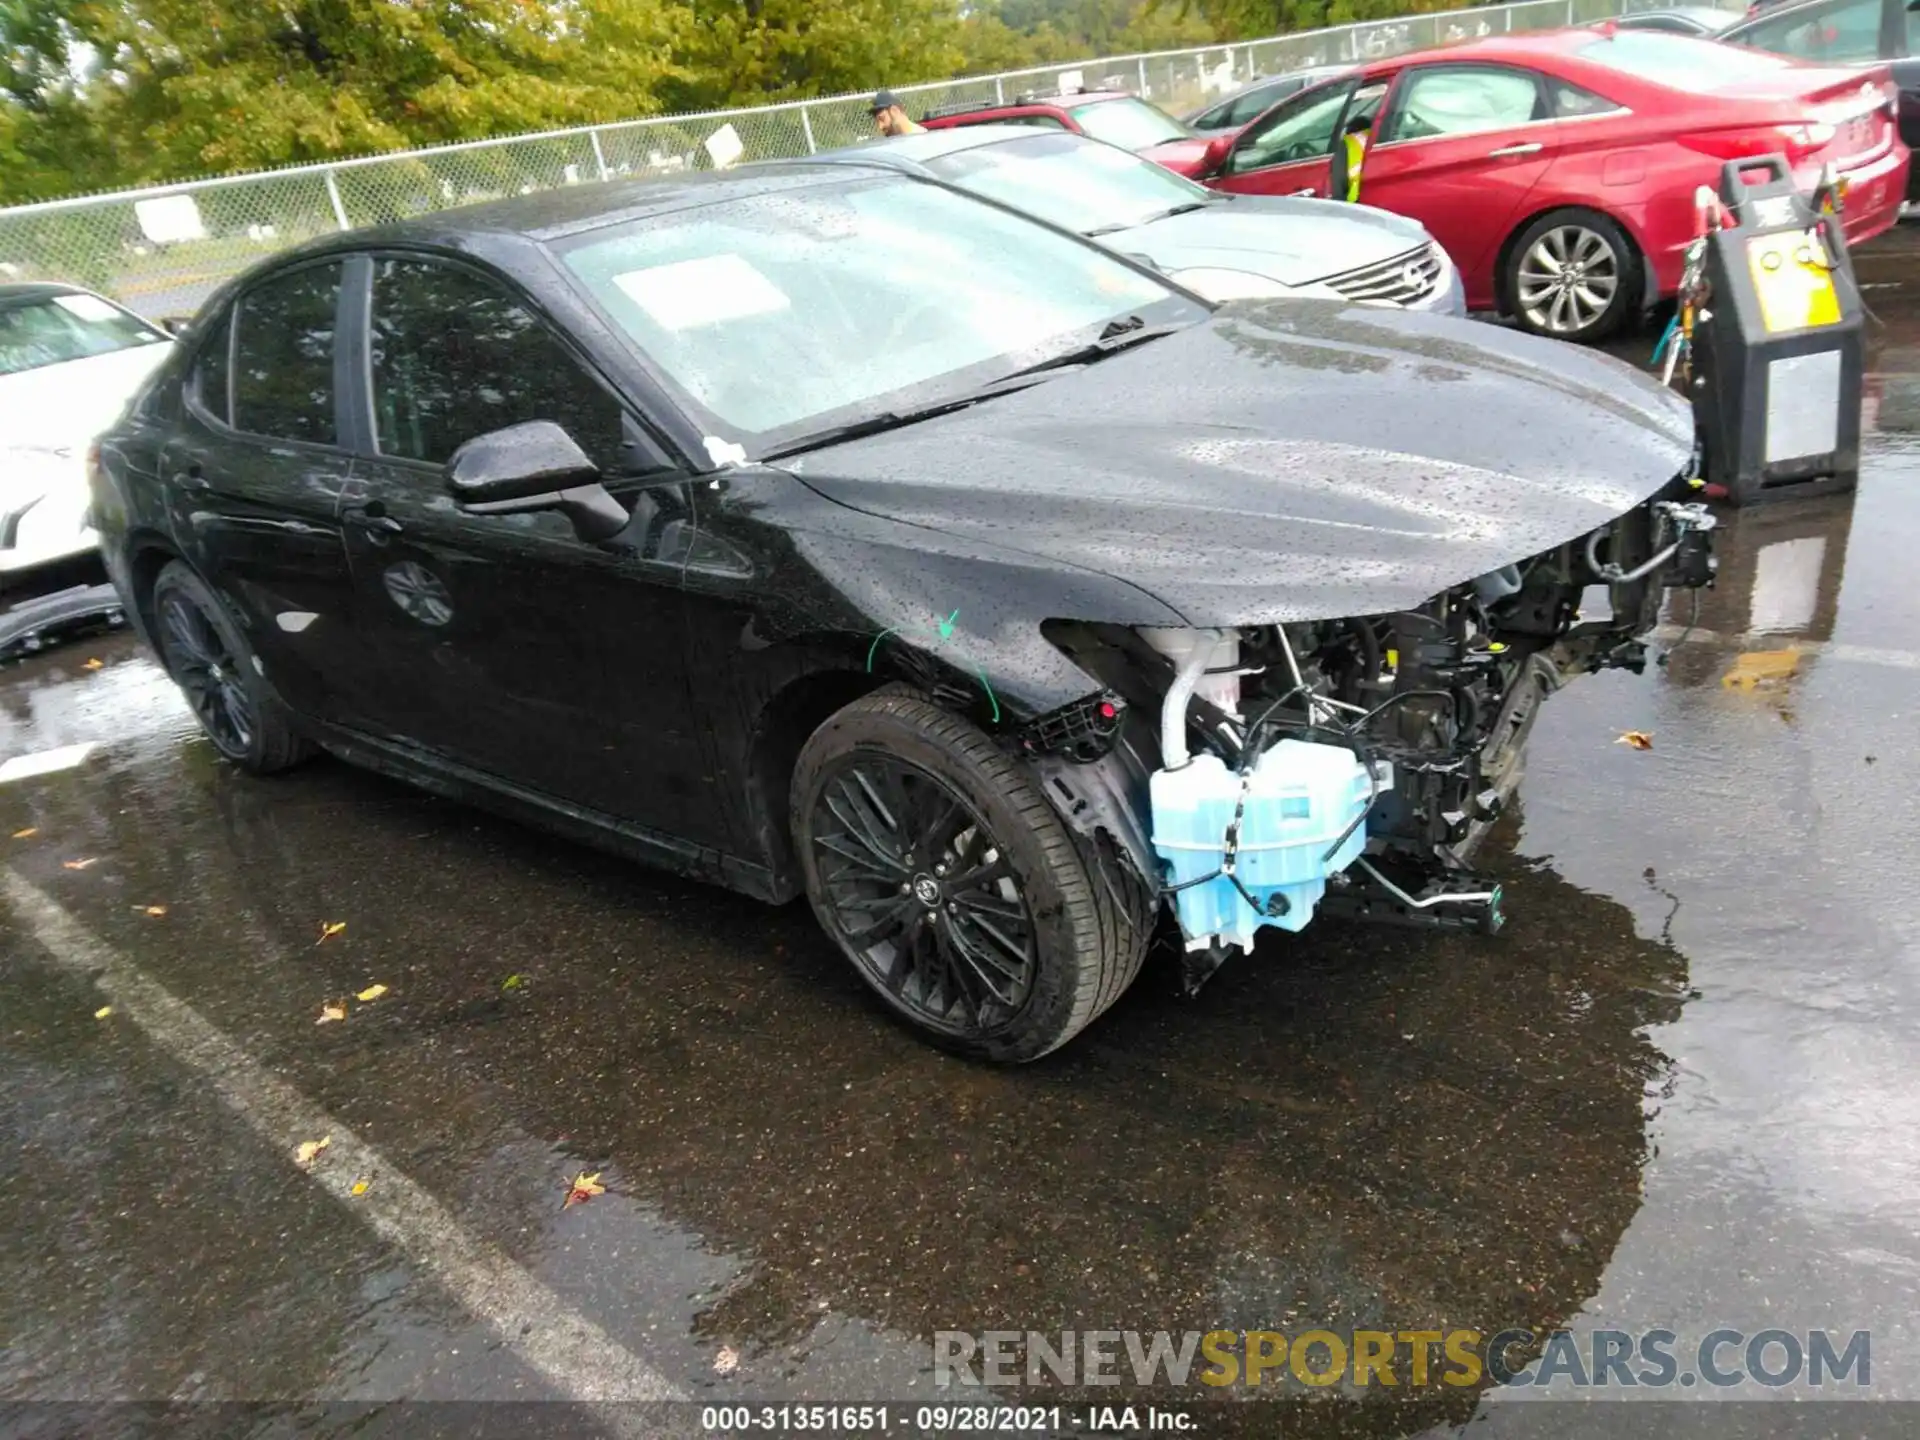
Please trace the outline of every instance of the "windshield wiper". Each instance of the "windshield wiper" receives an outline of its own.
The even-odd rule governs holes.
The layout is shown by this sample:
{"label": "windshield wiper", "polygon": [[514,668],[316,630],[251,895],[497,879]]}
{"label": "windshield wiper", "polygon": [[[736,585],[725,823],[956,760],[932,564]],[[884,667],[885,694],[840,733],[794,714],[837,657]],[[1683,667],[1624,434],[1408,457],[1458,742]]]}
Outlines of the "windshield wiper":
{"label": "windshield wiper", "polygon": [[1033,375],[1060,368],[1094,363],[1124,349],[1186,329],[1187,323],[1174,323],[1149,326],[1138,314],[1111,321],[1093,342],[1017,372],[1021,376]]}
{"label": "windshield wiper", "polygon": [[1177,205],[1168,209],[1150,214],[1140,219],[1103,225],[1081,233],[1087,238],[1096,238],[1147,225],[1169,218],[1207,208],[1212,202],[1208,200],[1195,200]]}
{"label": "windshield wiper", "polygon": [[1208,200],[1193,200],[1172,207],[1151,217],[1148,221],[1141,223],[1149,223],[1202,210],[1208,208],[1212,202]]}
{"label": "windshield wiper", "polygon": [[806,434],[763,452],[762,460],[774,460],[810,450],[889,431],[962,409],[992,398],[1026,389],[1052,376],[1037,372],[1039,367],[1014,373],[975,390],[910,409],[886,411]]}

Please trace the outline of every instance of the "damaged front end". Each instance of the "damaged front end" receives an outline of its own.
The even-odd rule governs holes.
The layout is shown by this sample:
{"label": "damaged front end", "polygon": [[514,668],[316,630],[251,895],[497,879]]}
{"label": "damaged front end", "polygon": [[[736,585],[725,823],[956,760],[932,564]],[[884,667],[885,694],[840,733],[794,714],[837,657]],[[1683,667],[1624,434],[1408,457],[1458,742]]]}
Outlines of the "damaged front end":
{"label": "damaged front end", "polygon": [[1470,869],[1473,855],[1521,782],[1527,738],[1543,700],[1574,675],[1611,667],[1640,671],[1666,590],[1712,583],[1711,516],[1676,486],[1584,537],[1453,587],[1412,610],[1221,629],[1153,629],[1052,621],[1046,636],[1107,688],[1028,724],[1019,737],[1056,807],[1081,836],[1128,862],[1145,888],[1164,897],[1181,928],[1190,990],[1265,926],[1297,931],[1321,914],[1431,927],[1499,930],[1500,889]]}

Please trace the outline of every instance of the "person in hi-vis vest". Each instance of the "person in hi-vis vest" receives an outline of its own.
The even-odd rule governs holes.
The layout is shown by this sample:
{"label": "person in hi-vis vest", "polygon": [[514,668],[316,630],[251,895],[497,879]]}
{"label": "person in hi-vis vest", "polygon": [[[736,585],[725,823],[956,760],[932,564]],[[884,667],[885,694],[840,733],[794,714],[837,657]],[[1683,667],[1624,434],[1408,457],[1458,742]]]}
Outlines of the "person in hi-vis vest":
{"label": "person in hi-vis vest", "polygon": [[1343,142],[1341,174],[1337,176],[1332,198],[1358,203],[1360,194],[1362,174],[1372,115],[1354,115],[1346,124]]}

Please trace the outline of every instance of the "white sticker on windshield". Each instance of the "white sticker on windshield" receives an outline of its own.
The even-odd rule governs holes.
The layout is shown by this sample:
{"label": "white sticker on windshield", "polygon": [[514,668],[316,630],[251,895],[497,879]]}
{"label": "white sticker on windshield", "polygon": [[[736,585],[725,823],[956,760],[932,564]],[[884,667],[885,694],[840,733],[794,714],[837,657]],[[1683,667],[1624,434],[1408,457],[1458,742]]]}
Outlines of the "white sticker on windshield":
{"label": "white sticker on windshield", "polygon": [[622,273],[612,277],[615,284],[665,329],[680,331],[790,309],[790,298],[744,258],[733,254],[723,254]]}
{"label": "white sticker on windshield", "polygon": [[96,296],[81,294],[70,294],[53,296],[54,303],[83,321],[92,322],[110,321],[118,317],[119,312],[112,305]]}

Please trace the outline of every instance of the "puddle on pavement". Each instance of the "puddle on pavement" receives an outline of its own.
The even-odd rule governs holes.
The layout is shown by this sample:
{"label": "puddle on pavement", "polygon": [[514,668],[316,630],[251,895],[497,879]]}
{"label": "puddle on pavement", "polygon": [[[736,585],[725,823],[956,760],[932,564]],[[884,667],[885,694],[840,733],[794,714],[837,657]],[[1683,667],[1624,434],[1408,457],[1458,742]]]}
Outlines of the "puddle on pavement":
{"label": "puddle on pavement", "polygon": [[[1673,1018],[1687,982],[1681,957],[1637,932],[1630,912],[1508,852],[1498,858],[1514,917],[1504,941],[1324,927],[1227,969],[1194,1004],[1176,1003],[1163,967],[1063,1056],[1016,1072],[971,1067],[936,1054],[885,1021],[798,905],[779,911],[626,866],[329,762],[265,783],[220,767],[154,703],[150,738],[114,744],[89,768],[0,797],[0,827],[38,829],[7,858],[564,1296],[703,1394],[926,1395],[930,1336],[941,1329],[1433,1328],[1493,1321],[1546,1327],[1579,1307],[1639,1204],[1647,1106],[1669,1077],[1644,1028]],[[26,681],[34,733],[97,739],[80,697],[103,681],[136,691],[143,660],[116,656],[106,671]],[[175,1264],[200,1242],[158,1213],[115,1242],[121,1265]],[[324,1392],[354,1391],[367,1341],[349,1306],[324,1304],[340,1321]],[[1387,1433],[1466,1414],[1471,1395],[1377,1415]],[[231,1294],[268,1296],[253,1324],[279,1325],[268,1279],[226,1269]],[[389,994],[319,1028],[320,1005],[379,982]],[[610,1195],[563,1212],[566,1177],[600,1170]],[[722,1345],[743,1357],[725,1385],[713,1373]],[[125,1344],[169,1351],[135,1319]],[[55,1065],[66,1029],[42,1041]],[[251,1371],[219,1377],[247,1394]]]}
{"label": "puddle on pavement", "polygon": [[[1494,849],[1513,919],[1501,941],[1322,925],[1228,967],[1195,1003],[1179,1003],[1161,966],[1065,1054],[1013,1073],[952,1062],[887,1023],[799,906],[777,910],[625,865],[328,762],[267,782],[219,766],[163,676],[122,636],[0,671],[0,754],[97,739],[107,747],[81,771],[0,789],[4,857],[575,1305],[702,1397],[927,1397],[936,1330],[1549,1327],[1658,1270],[1739,1266],[1673,1220],[1707,1191],[1737,1228],[1772,1182],[1742,1172],[1701,1181],[1689,1161],[1726,1141],[1688,1113],[1689,1086],[1738,1117],[1769,1155],[1788,1141],[1712,1064],[1715,1045],[1752,1055],[1845,1042],[1844,1028],[1769,1032],[1721,992],[1794,983],[1787,942],[1828,877],[1807,858],[1816,795],[1851,844],[1874,793],[1801,740],[1803,722],[1866,755],[1920,684],[1896,668],[1847,668],[1839,647],[1906,647],[1920,608],[1905,580],[1920,532],[1893,496],[1912,470],[1903,433],[1920,404],[1920,317],[1887,305],[1875,347],[1869,477],[1862,494],[1727,515],[1720,580],[1667,669],[1588,682],[1546,708],[1531,780]],[[95,1338],[67,1349],[7,1346],[0,1383],[27,1394],[372,1395],[525,1384],[511,1368],[447,1369],[446,1351],[490,1344],[324,1202],[243,1146],[183,1180],[175,1158],[232,1131],[151,1051],[102,1038],[77,987],[28,962],[0,1028],[0,1108],[45,1168],[0,1190],[0,1312],[9,1340],[47,1325]],[[1289,1431],[1395,1434],[1468,1417],[1468,1391],[1421,1403],[1301,1405]],[[257,1344],[190,1362],[181,1345],[239,1306]],[[1790,671],[1724,685],[1742,655],[1798,649]],[[1271,1433],[1273,1415],[1221,1406],[1208,1433]],[[317,1028],[320,1005],[379,982],[389,995]],[[597,1169],[609,1194],[563,1211],[566,1179]],[[142,1116],[138,1146],[101,1128],[118,1108]],[[1656,749],[1636,756],[1611,739],[1644,723]],[[1865,720],[1845,708],[1860,685],[1886,700]],[[1835,920],[1837,944],[1872,931],[1872,917]],[[1771,915],[1756,898],[1799,883]]]}

